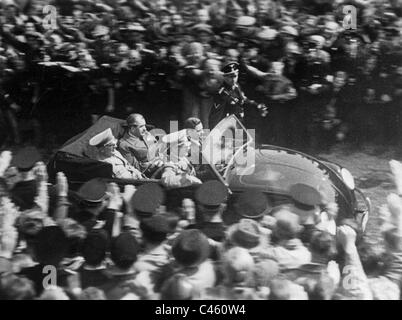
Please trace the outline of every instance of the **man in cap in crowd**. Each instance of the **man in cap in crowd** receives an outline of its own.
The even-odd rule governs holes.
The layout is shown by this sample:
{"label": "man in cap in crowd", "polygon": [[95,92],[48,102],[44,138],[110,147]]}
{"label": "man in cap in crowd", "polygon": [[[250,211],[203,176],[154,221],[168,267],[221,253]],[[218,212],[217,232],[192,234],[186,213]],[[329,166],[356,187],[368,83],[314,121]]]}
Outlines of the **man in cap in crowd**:
{"label": "man in cap in crowd", "polygon": [[239,68],[239,64],[236,62],[231,62],[222,68],[224,84],[214,96],[214,104],[211,110],[209,118],[209,127],[212,129],[223,119],[227,116],[233,114],[237,116],[242,122],[244,119],[244,108],[255,107],[261,111],[264,117],[266,113],[266,106],[262,104],[259,104],[247,98],[241,89],[238,84]]}
{"label": "man in cap in crowd", "polygon": [[226,225],[232,225],[234,226],[228,228],[228,233],[231,233],[231,229],[235,227],[233,224],[239,222],[240,219],[250,219],[256,221],[259,227],[260,240],[261,244],[267,245],[270,243],[271,231],[270,230],[275,223],[275,219],[270,214],[273,208],[264,193],[254,190],[247,190],[240,194],[239,196],[235,201],[232,210],[226,210],[223,217]]}
{"label": "man in cap in crowd", "polygon": [[225,227],[221,216],[226,208],[226,202],[228,198],[228,189],[221,181],[212,180],[204,183],[197,189],[195,196],[197,208],[196,215],[196,223],[187,227],[190,229],[197,229],[204,233],[208,238],[218,242],[224,241],[225,237]]}
{"label": "man in cap in crowd", "polygon": [[322,196],[317,189],[305,184],[296,184],[290,187],[290,195],[292,199],[292,204],[286,206],[290,211],[298,215],[300,223],[303,227],[303,229],[300,235],[301,240],[305,243],[310,243],[311,238],[314,232],[317,228],[316,226],[320,219],[321,209],[321,205],[323,205],[323,201]]}
{"label": "man in cap in crowd", "polygon": [[153,171],[159,168],[164,164],[158,156],[157,151],[157,141],[153,135],[147,130],[147,125],[144,117],[139,114],[130,114],[128,117],[124,126],[126,130],[122,138],[119,140],[118,149],[131,165],[136,165],[137,161],[141,172],[148,173],[153,173]]}
{"label": "man in cap in crowd", "polygon": [[140,227],[140,223],[143,219],[147,219],[158,213],[161,206],[165,201],[165,195],[164,191],[159,184],[155,183],[147,183],[142,185],[136,190],[134,194],[130,200],[126,205],[128,206],[128,211],[124,218],[125,220],[123,225],[123,229],[129,231],[136,237],[139,242],[141,242],[142,236],[142,232]]}
{"label": "man in cap in crowd", "polygon": [[196,176],[195,169],[187,157],[188,157],[192,144],[199,145],[199,142],[191,139],[191,138],[187,133],[186,129],[167,135],[162,138],[162,142],[169,146],[169,161],[164,164],[161,178],[162,184],[168,188],[177,188],[189,186],[203,183]]}
{"label": "man in cap in crowd", "polygon": [[82,185],[76,193],[79,202],[77,208],[73,208],[69,213],[69,216],[84,226],[88,232],[94,229],[105,229],[111,236],[113,227],[114,219],[116,214],[116,209],[109,208],[111,198],[108,192],[108,185],[103,179],[95,178],[88,181]]}
{"label": "man in cap in crowd", "polygon": [[113,175],[115,178],[130,179],[140,179],[143,177],[140,171],[134,167],[124,158],[120,152],[116,150],[117,144],[117,140],[114,136],[110,128],[89,139],[89,145],[97,148],[97,160],[108,163],[112,165]]}

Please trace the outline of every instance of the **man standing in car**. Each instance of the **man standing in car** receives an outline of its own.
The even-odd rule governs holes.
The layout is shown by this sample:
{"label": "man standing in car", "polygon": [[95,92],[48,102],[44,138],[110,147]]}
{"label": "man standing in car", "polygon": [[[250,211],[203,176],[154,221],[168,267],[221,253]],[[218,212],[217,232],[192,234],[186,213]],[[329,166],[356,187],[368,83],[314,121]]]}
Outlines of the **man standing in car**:
{"label": "man standing in car", "polygon": [[261,111],[262,116],[266,116],[267,110],[265,105],[256,103],[256,102],[249,99],[245,96],[238,83],[239,69],[239,64],[236,62],[231,62],[222,67],[223,79],[223,85],[214,96],[214,103],[209,116],[209,127],[212,129],[223,119],[227,116],[233,114],[242,121],[244,121],[244,107],[255,107]]}

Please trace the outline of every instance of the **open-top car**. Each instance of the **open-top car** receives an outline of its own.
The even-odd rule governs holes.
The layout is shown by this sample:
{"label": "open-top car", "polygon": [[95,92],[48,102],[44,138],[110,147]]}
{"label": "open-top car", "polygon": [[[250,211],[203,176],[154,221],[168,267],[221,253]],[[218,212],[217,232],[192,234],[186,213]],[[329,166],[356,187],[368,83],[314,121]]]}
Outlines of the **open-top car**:
{"label": "open-top car", "polygon": [[[251,132],[247,131],[239,120],[234,116],[230,116],[222,120],[204,139],[200,157],[192,151],[192,156],[201,160],[198,175],[202,181],[213,179],[222,181],[230,191],[229,210],[235,199],[242,191],[250,189],[263,191],[273,205],[280,205],[291,201],[289,190],[292,185],[300,183],[306,184],[317,189],[322,195],[326,202],[334,202],[339,206],[338,221],[345,218],[354,218],[364,232],[370,211],[370,201],[354,184],[354,178],[348,170],[332,162],[293,150],[271,145],[256,146]],[[94,160],[93,153],[88,143],[90,138],[110,127],[115,137],[120,138],[123,133],[122,120],[105,116],[84,132],[71,139],[58,150],[48,165],[50,177],[54,177],[57,172],[61,171],[65,173],[72,188],[75,189],[90,179],[97,177],[116,182],[120,185],[129,184],[138,185],[151,182],[161,182],[157,179],[142,179],[136,180],[112,179],[112,168],[110,164]],[[183,198],[193,198],[194,187],[167,190],[167,207],[178,206]]]}

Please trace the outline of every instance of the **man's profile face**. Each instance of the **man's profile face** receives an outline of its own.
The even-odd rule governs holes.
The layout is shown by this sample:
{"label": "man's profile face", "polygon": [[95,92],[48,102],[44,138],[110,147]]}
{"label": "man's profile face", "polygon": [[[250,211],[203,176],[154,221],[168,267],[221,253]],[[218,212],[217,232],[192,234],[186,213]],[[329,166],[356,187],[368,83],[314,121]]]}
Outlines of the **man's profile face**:
{"label": "man's profile face", "polygon": [[144,136],[147,132],[146,126],[146,122],[144,118],[137,118],[135,124],[133,124],[130,128],[130,134],[131,134],[139,138]]}

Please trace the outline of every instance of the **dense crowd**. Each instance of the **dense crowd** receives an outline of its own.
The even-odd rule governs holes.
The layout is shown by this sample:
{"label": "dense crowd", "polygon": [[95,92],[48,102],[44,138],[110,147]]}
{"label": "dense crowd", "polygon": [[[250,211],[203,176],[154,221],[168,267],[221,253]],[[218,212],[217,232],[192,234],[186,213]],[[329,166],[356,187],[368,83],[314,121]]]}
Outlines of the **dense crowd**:
{"label": "dense crowd", "polygon": [[[397,143],[402,88],[401,41],[401,1],[350,0],[328,1],[302,0],[288,1],[260,0],[128,1],[2,0],[1,5],[0,56],[1,126],[1,141],[10,144],[20,143],[30,138],[35,144],[48,143],[55,137],[61,142],[84,129],[100,115],[106,114],[123,118],[134,111],[143,114],[158,127],[168,130],[168,120],[184,120],[191,116],[202,119],[204,128],[208,128],[208,114],[213,105],[212,97],[221,82],[220,68],[229,61],[241,63],[240,84],[248,97],[264,103],[269,107],[269,115],[263,119],[253,110],[246,110],[247,128],[255,128],[260,142],[302,148],[329,147],[337,141],[348,141],[358,144],[369,141],[385,144]],[[356,16],[346,17],[343,9],[346,4],[356,6]],[[55,5],[56,11],[42,11],[46,4]]]}
{"label": "dense crowd", "polygon": [[216,180],[210,180],[198,185],[193,198],[184,198],[181,204],[166,210],[167,192],[155,183],[146,183],[137,188],[129,184],[121,187],[101,179],[93,179],[85,183],[75,192],[71,190],[64,174],[59,172],[54,185],[48,183],[48,172],[35,148],[27,148],[15,154],[5,150],[0,157],[0,299],[7,300],[134,300],[167,299],[171,300],[224,299],[279,300],[399,299],[402,273],[402,163],[393,160],[389,163],[398,194],[390,194],[380,213],[380,228],[385,250],[365,241],[361,226],[355,219],[339,219],[342,213],[335,203],[328,203],[319,191],[307,185],[295,184],[289,189],[290,201],[275,206],[265,194],[254,190],[246,191],[238,196],[235,201],[230,201],[227,186]]}

